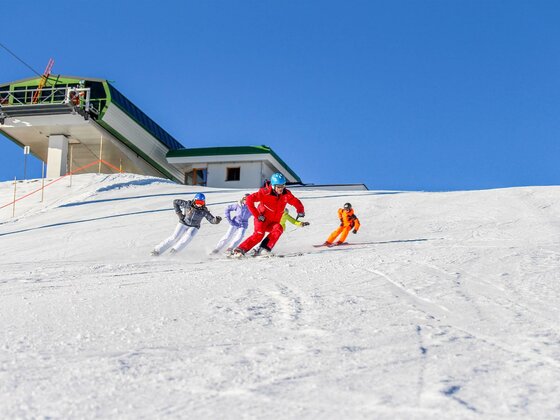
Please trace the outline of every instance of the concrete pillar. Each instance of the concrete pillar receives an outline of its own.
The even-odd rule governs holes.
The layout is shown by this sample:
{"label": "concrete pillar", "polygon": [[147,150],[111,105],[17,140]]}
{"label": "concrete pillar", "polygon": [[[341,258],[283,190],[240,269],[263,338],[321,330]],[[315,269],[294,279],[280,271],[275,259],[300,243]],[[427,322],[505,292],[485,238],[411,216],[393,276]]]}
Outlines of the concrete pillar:
{"label": "concrete pillar", "polygon": [[47,178],[57,178],[67,173],[68,149],[68,140],[66,136],[62,135],[51,135],[49,138],[49,143],[47,161]]}

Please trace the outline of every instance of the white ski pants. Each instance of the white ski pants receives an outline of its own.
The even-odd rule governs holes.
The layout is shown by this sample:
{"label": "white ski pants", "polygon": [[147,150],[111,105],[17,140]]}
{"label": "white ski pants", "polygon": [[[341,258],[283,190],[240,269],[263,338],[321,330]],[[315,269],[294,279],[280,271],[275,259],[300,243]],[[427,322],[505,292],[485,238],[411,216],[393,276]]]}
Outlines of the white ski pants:
{"label": "white ski pants", "polygon": [[226,233],[220,240],[216,246],[214,250],[221,251],[225,245],[229,243],[228,248],[232,249],[238,246],[245,234],[247,228],[241,227],[237,227],[230,225]]}
{"label": "white ski pants", "polygon": [[188,245],[197,233],[199,229],[194,227],[190,227],[185,225],[181,223],[178,223],[172,235],[170,236],[155,247],[154,250],[161,254],[161,253],[165,252],[168,248],[172,246],[175,251],[179,251]]}

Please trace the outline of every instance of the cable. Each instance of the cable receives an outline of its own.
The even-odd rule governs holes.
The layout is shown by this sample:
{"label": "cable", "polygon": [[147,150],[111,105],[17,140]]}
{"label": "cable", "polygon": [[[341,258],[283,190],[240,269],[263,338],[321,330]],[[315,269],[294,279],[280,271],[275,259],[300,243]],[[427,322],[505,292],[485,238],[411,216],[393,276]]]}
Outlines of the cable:
{"label": "cable", "polygon": [[[43,77],[45,75],[43,75],[38,72],[25,62],[9,49],[4,45],[0,42],[0,47],[4,48],[6,51],[23,64],[39,77]],[[45,78],[47,82],[54,82],[53,86],[57,82],[59,77],[57,76],[56,80],[50,77]]]}
{"label": "cable", "polygon": [[3,48],[15,58],[27,67],[37,75],[39,76],[43,76],[39,73],[29,65],[26,63],[21,59],[14,53],[4,45],[1,42],[0,45]]}

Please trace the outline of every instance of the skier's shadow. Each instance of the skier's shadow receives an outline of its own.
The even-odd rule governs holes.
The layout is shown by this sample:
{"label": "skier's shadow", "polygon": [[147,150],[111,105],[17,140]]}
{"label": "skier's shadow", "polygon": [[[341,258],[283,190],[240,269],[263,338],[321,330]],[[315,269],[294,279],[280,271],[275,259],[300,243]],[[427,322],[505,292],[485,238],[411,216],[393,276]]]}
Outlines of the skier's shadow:
{"label": "skier's shadow", "polygon": [[349,246],[354,245],[374,245],[383,244],[402,243],[423,242],[429,241],[432,240],[436,240],[433,238],[430,239],[426,238],[419,238],[417,239],[408,239],[398,240],[382,241],[360,242],[351,242],[347,245]]}
{"label": "skier's shadow", "polygon": [[326,252],[351,250],[356,249],[360,249],[369,245],[379,245],[401,243],[407,243],[424,242],[444,239],[442,238],[420,238],[416,239],[405,239],[401,240],[379,241],[355,242],[350,242],[345,245],[340,245],[331,247],[319,248],[319,252]]}

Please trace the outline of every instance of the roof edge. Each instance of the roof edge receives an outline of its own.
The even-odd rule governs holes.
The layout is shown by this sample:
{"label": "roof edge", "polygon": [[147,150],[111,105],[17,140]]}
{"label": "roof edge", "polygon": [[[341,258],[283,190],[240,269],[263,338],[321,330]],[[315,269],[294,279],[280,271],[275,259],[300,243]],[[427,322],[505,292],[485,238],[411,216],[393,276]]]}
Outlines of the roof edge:
{"label": "roof edge", "polygon": [[283,166],[298,182],[302,182],[299,176],[268,146],[264,145],[258,146],[227,146],[217,147],[195,148],[187,148],[174,150],[167,153],[166,158],[183,157],[210,156],[233,155],[270,154],[273,158],[277,160],[279,164]]}
{"label": "roof edge", "polygon": [[[49,77],[50,79],[55,78],[64,78],[69,79],[84,80],[96,82],[108,82],[108,80],[104,79],[88,77],[75,76],[69,75],[55,74],[51,74]],[[30,77],[17,80],[5,83],[0,83],[0,87],[9,86],[15,84],[20,84],[22,83],[41,79],[42,76],[33,76],[35,77]]]}

